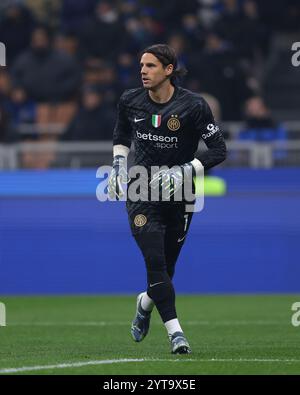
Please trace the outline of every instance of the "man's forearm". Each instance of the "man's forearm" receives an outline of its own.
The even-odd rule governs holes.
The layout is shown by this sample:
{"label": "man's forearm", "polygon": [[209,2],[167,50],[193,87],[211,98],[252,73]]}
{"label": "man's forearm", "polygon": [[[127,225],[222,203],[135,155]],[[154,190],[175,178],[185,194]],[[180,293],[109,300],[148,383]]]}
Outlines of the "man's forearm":
{"label": "man's forearm", "polygon": [[204,167],[205,170],[211,168],[224,161],[226,158],[227,151],[225,142],[223,138],[223,137],[218,139],[218,140],[213,142],[207,143],[208,149],[207,151],[203,152],[201,152],[201,154],[196,156],[197,159],[201,162]]}
{"label": "man's forearm", "polygon": [[211,149],[207,151],[196,157],[203,165],[205,170],[207,170],[217,165],[222,162],[226,159],[226,148],[225,150],[221,149]]}

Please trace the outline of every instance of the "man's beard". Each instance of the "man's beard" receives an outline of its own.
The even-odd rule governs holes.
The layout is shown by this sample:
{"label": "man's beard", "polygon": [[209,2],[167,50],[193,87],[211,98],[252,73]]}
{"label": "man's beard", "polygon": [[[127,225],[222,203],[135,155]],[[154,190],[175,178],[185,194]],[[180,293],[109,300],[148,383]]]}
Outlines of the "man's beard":
{"label": "man's beard", "polygon": [[147,91],[154,91],[161,87],[165,82],[165,81],[169,80],[169,78],[167,75],[164,79],[159,82],[154,86],[146,87],[148,86],[144,87]]}

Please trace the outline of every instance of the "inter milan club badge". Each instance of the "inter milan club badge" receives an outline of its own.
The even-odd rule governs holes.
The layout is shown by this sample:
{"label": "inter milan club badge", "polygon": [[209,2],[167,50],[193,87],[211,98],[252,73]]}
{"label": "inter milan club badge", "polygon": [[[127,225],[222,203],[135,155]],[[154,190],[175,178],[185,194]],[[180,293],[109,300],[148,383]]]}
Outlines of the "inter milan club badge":
{"label": "inter milan club badge", "polygon": [[161,124],[161,115],[157,115],[153,114],[152,117],[152,125],[156,128],[158,128]]}
{"label": "inter milan club badge", "polygon": [[180,127],[180,122],[177,115],[171,115],[171,118],[168,120],[167,125],[169,130],[173,131],[177,131]]}
{"label": "inter milan club badge", "polygon": [[146,215],[145,217],[143,214],[138,214],[140,215],[136,215],[134,219],[134,223],[137,227],[141,227],[145,225],[147,221]]}

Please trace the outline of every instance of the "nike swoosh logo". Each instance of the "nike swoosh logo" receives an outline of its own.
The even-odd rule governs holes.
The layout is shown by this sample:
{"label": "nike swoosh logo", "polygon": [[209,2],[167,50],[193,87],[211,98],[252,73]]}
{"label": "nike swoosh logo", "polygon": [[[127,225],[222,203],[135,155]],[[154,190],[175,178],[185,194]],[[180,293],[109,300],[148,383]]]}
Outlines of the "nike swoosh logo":
{"label": "nike swoosh logo", "polygon": [[134,117],[134,121],[135,123],[145,120],[146,118],[139,119],[135,118]]}
{"label": "nike swoosh logo", "polygon": [[177,241],[180,242],[184,240],[186,236],[186,235],[183,237],[178,239]]}
{"label": "nike swoosh logo", "polygon": [[157,282],[159,283],[150,284],[150,287],[153,287],[159,284],[162,284],[164,282]]}

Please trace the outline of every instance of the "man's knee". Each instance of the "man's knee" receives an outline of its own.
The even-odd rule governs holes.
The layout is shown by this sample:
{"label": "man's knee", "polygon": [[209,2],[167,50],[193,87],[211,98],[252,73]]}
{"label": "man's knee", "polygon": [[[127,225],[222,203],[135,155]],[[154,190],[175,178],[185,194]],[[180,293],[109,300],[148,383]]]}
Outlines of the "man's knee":
{"label": "man's knee", "polygon": [[166,271],[166,262],[164,248],[164,237],[162,233],[158,232],[151,233],[144,233],[134,236],[142,252],[146,265],[148,271],[160,272],[161,271]]}

